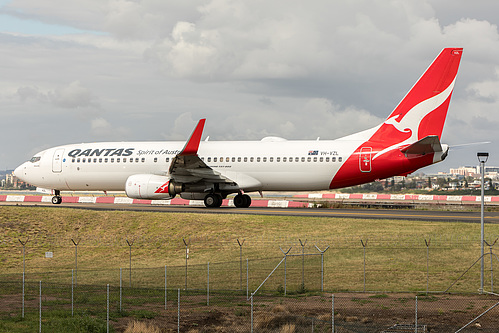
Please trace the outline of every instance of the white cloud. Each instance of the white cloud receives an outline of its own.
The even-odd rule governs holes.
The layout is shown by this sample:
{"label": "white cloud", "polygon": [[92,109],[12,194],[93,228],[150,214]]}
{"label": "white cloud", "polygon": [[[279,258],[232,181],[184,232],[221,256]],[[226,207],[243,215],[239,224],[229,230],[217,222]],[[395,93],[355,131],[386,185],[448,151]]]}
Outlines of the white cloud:
{"label": "white cloud", "polygon": [[[17,134],[13,130],[20,121],[31,130],[29,138],[20,137],[17,146],[8,147],[9,165],[13,167],[26,157],[19,155],[35,142],[43,142],[50,146],[68,142],[123,139],[134,140],[172,139],[183,140],[188,136],[199,118],[208,117],[205,133],[213,139],[260,139],[264,136],[275,135],[290,138],[334,138],[373,126],[386,117],[442,48],[448,46],[463,46],[465,50],[444,135],[451,144],[463,139],[463,132],[474,141],[485,141],[495,136],[493,128],[499,122],[496,66],[499,56],[498,3],[490,0],[467,4],[448,0],[370,1],[333,1],[319,0],[307,3],[291,0],[263,1],[224,0],[168,1],[87,0],[65,1],[12,0],[0,9],[0,14],[14,16],[26,25],[26,29],[0,34],[0,51],[2,55],[0,86],[0,111],[4,127],[0,139],[7,140]],[[32,21],[83,30],[84,34],[26,35]],[[465,163],[465,155],[458,156]]]}

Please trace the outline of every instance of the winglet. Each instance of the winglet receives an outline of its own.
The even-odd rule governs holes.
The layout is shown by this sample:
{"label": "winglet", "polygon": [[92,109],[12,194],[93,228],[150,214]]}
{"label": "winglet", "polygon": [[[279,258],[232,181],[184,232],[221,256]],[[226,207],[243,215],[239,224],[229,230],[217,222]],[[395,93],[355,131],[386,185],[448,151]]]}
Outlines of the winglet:
{"label": "winglet", "polygon": [[196,127],[192,133],[189,139],[182,150],[179,154],[179,156],[182,156],[197,155],[197,153],[201,139],[206,119],[200,119]]}

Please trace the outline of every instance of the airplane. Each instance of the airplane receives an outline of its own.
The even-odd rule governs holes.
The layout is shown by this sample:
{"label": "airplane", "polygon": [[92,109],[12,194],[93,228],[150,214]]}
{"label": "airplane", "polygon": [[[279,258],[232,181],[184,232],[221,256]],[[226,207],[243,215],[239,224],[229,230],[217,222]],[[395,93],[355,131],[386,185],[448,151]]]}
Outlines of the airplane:
{"label": "airplane", "polygon": [[228,195],[234,194],[233,203],[236,207],[245,208],[251,206],[251,197],[246,193],[268,191],[314,191],[335,189],[357,185],[399,175],[406,176],[421,168],[444,160],[448,154],[449,146],[440,141],[463,50],[462,48],[445,48],[441,52],[384,122],[375,127],[334,140],[288,140],[278,137],[267,137],[259,141],[201,141],[206,119],[200,119],[187,142],[117,142],[85,143],[59,146],[37,153],[32,158],[15,169],[14,173],[20,180],[53,192],[52,204],[62,203],[61,191],[97,190],[102,191],[124,191],[129,198],[169,200],[177,196],[191,200],[203,200],[206,207],[219,207]]}

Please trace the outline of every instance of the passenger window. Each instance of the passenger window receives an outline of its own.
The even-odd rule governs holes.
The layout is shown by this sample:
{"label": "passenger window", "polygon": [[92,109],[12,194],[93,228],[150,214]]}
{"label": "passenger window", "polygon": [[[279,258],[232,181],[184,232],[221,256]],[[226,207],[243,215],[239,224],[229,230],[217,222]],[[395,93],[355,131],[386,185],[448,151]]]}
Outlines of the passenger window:
{"label": "passenger window", "polygon": [[314,157],[313,160],[315,162],[317,162],[317,157]]}
{"label": "passenger window", "polygon": [[114,158],[111,158],[110,161],[112,163],[114,163]]}
{"label": "passenger window", "polygon": [[301,160],[303,162],[305,162],[305,157],[302,157]]}
{"label": "passenger window", "polygon": [[80,163],[80,159],[78,157],[77,162],[78,163]]}
{"label": "passenger window", "polygon": [[220,157],[220,162],[223,162],[224,160],[224,158],[222,157]]}
{"label": "passenger window", "polygon": [[75,159],[73,157],[72,162],[75,163]]}
{"label": "passenger window", "polygon": [[307,162],[311,162],[311,157],[308,157],[307,160]]}
{"label": "passenger window", "polygon": [[240,162],[241,162],[241,157],[238,157],[237,161]]}
{"label": "passenger window", "polygon": [[267,158],[265,157],[263,157],[263,162],[266,162],[267,160]]}
{"label": "passenger window", "polygon": [[155,159],[154,157],[154,161],[156,164],[158,159],[156,157]]}
{"label": "passenger window", "polygon": [[332,162],[336,162],[336,157],[332,157],[331,160]]}
{"label": "passenger window", "polygon": [[118,158],[116,160],[118,164],[120,162],[120,158]]}
{"label": "passenger window", "polygon": [[108,158],[105,158],[104,161],[106,163],[108,163]]}
{"label": "passenger window", "polygon": [[259,157],[257,157],[257,162],[260,162],[261,160],[261,158]]}
{"label": "passenger window", "polygon": [[142,158],[141,161],[143,164],[145,162],[145,158]]}
{"label": "passenger window", "polygon": [[277,157],[276,160],[276,162],[280,162],[280,157]]}
{"label": "passenger window", "polygon": [[230,162],[230,158],[228,157],[226,157],[226,162]]}
{"label": "passenger window", "polygon": [[208,157],[207,160],[209,162],[211,162],[211,157]]}
{"label": "passenger window", "polygon": [[342,162],[342,157],[338,157],[338,162]]}
{"label": "passenger window", "polygon": [[124,164],[127,160],[126,158],[123,158],[123,159]]}
{"label": "passenger window", "polygon": [[269,162],[273,162],[273,157],[270,157],[269,160]]}
{"label": "passenger window", "polygon": [[244,162],[247,162],[248,160],[248,158],[246,157],[244,157]]}
{"label": "passenger window", "polygon": [[320,162],[323,162],[324,158],[322,157],[320,157],[319,161],[320,159]]}
{"label": "passenger window", "polygon": [[217,157],[214,157],[213,160],[215,162],[217,162]]}
{"label": "passenger window", "polygon": [[86,159],[84,157],[82,160],[82,163],[85,163]]}
{"label": "passenger window", "polygon": [[167,164],[168,163],[170,159],[169,158],[168,156],[166,159]]}
{"label": "passenger window", "polygon": [[326,160],[324,161],[329,162],[329,157],[326,157]]}
{"label": "passenger window", "polygon": [[286,162],[287,160],[287,158],[285,157],[283,157],[283,162]]}
{"label": "passenger window", "polygon": [[254,161],[254,157],[251,157],[250,160],[250,162],[253,162]]}
{"label": "passenger window", "polygon": [[299,162],[299,157],[295,157],[295,162]]}
{"label": "passenger window", "polygon": [[139,162],[139,158],[136,158],[135,161],[136,162],[138,163]]}

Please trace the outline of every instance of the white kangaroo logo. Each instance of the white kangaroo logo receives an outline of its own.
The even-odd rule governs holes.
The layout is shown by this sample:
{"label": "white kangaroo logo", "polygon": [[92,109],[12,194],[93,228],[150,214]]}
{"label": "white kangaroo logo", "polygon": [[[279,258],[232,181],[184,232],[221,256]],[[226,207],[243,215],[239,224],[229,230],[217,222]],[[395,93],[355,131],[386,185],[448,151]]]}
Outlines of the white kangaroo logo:
{"label": "white kangaroo logo", "polygon": [[374,159],[393,149],[400,146],[413,143],[419,140],[419,127],[423,118],[443,104],[448,98],[452,92],[455,81],[455,77],[451,84],[442,92],[428,99],[423,101],[416,105],[404,115],[396,115],[387,119],[384,123],[384,125],[393,125],[400,133],[411,133],[411,136],[405,140],[390,146],[378,152],[373,158]]}

